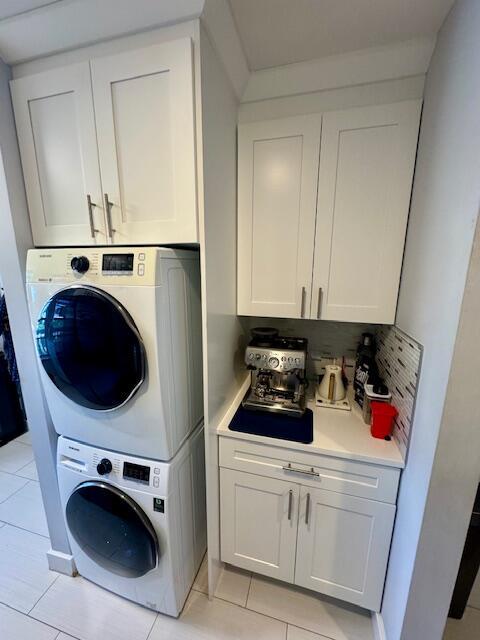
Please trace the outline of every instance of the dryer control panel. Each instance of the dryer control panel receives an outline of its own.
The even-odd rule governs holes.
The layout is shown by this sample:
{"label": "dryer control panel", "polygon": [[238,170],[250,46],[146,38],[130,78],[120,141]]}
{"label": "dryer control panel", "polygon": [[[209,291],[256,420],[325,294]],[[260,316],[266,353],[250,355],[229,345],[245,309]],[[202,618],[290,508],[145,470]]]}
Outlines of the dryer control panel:
{"label": "dryer control panel", "polygon": [[161,258],[186,258],[197,259],[199,255],[192,251],[155,247],[89,247],[73,248],[33,249],[28,252],[27,260],[26,279],[28,284],[62,284],[66,286],[73,284],[82,284],[96,286],[108,285],[147,286],[157,286],[162,284]]}

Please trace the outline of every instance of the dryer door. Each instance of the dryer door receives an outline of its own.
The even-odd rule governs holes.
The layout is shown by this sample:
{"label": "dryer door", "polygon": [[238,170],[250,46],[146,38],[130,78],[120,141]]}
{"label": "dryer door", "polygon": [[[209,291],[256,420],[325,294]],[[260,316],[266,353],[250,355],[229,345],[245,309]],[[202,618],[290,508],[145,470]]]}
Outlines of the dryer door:
{"label": "dryer door", "polygon": [[124,577],[137,578],[158,567],[159,549],[157,536],[147,516],[138,504],[129,496],[119,489],[107,483],[99,481],[88,481],[81,484],[73,491],[66,505],[66,519],[71,534],[84,553],[104,569]]}
{"label": "dryer door", "polygon": [[45,304],[38,320],[36,334],[37,351],[44,369],[57,388],[75,403],[93,410],[108,411],[121,407],[134,395],[144,381],[146,365],[143,342],[131,317],[119,302],[103,291],[89,286],[75,285],[58,292]]}

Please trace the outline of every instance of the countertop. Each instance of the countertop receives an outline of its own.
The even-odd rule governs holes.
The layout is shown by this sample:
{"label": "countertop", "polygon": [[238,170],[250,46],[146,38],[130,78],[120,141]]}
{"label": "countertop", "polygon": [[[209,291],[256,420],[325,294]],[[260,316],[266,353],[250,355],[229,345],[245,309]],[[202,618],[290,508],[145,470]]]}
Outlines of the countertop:
{"label": "countertop", "polygon": [[228,430],[228,426],[250,385],[250,376],[248,375],[239,390],[232,403],[220,421],[217,431],[219,436],[252,441],[293,450],[303,451],[398,468],[404,468],[404,460],[400,451],[394,440],[389,441],[373,438],[370,434],[370,427],[364,423],[361,411],[357,404],[352,401],[352,411],[316,407],[313,399],[308,401],[307,406],[312,409],[314,418],[314,438],[312,443],[306,444]]}

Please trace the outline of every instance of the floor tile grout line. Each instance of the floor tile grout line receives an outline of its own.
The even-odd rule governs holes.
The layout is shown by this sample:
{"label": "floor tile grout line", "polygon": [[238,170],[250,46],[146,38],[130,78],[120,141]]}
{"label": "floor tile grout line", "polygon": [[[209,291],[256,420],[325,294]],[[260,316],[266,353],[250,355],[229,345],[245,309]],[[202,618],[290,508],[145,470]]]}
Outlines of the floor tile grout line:
{"label": "floor tile grout line", "polygon": [[289,627],[296,628],[311,634],[314,635],[318,636],[321,640],[339,640],[339,638],[336,638],[332,636],[328,636],[317,631],[313,631],[309,629],[303,627],[297,624],[289,623],[285,623],[287,624],[287,628]]}
{"label": "floor tile grout line", "polygon": [[[25,476],[20,475],[22,471],[32,464],[33,463],[35,463],[35,459],[32,460],[22,467],[15,472],[14,475],[18,477],[27,477]],[[27,478],[30,480],[38,481],[32,478]]]}
{"label": "floor tile grout line", "polygon": [[48,535],[41,534],[36,531],[33,531],[12,523],[8,522],[4,520],[0,520],[0,522],[4,523],[4,525],[8,525],[29,533],[31,533],[39,536],[50,541],[50,536]]}
{"label": "floor tile grout line", "polygon": [[[19,473],[17,473],[16,472],[15,477],[23,479],[25,479],[31,482],[35,482],[39,484],[39,480],[30,477],[19,475]],[[29,464],[31,464],[30,462]]]}
{"label": "floor tile grout line", "polygon": [[253,573],[250,573],[250,579],[248,588],[247,592],[247,596],[245,602],[245,608],[248,608],[248,601],[250,594],[251,587],[253,578]]}
{"label": "floor tile grout line", "polygon": [[[250,611],[269,618],[284,623],[288,626],[296,627],[304,631],[306,631],[315,635],[319,635],[321,638],[325,638],[327,640],[337,640],[339,639],[332,636],[326,635],[305,627],[300,626],[302,625],[292,623],[274,616],[266,614],[257,610],[248,607],[248,597],[247,598],[247,605],[245,608]],[[256,574],[252,573],[252,581],[254,578]],[[250,595],[250,587],[249,592],[248,596]]]}
{"label": "floor tile grout line", "polygon": [[277,618],[275,616],[266,614],[257,610],[247,607],[245,608],[249,611],[276,621],[284,623],[288,626],[292,626],[315,635],[319,635],[321,638],[325,638],[327,640],[340,640],[332,636],[328,636],[317,631],[315,631],[310,628],[303,627],[298,624],[294,624],[283,619]]}
{"label": "floor tile grout line", "polygon": [[[266,618],[270,620],[274,620],[286,625],[289,624],[285,621],[270,615],[262,613],[246,607],[240,604],[225,599],[214,595],[213,598],[222,602],[227,603],[234,606],[247,611]],[[201,594],[208,598],[208,595],[202,592],[197,591],[195,592]],[[307,631],[309,629],[304,629]]]}
{"label": "floor tile grout line", "polygon": [[[27,481],[21,487],[16,490],[11,494],[4,500],[0,501],[0,504],[3,504],[23,489],[28,484],[29,480],[23,477],[15,475],[16,474],[8,474],[13,476],[14,477],[19,478]],[[42,504],[43,506],[43,501]]]}
{"label": "floor tile grout line", "polygon": [[[325,635],[311,629],[303,627],[298,624],[294,624],[281,619],[250,608],[227,599],[214,595],[214,599],[219,600],[246,610],[252,613],[259,615],[268,619],[277,621],[287,626],[285,627],[292,626],[307,632],[317,635],[326,640],[338,640],[330,636]],[[208,598],[208,594],[195,588],[192,586],[191,590],[201,594]],[[253,578],[253,573],[250,578],[250,582],[247,597],[247,603],[250,592],[251,585]]]}
{"label": "floor tile grout line", "polygon": [[34,605],[29,610],[27,615],[31,616],[30,615],[30,614],[44,596],[50,589],[55,583],[57,581],[61,574],[57,572],[59,574],[57,574],[52,582],[42,594],[36,601]]}
{"label": "floor tile grout line", "polygon": [[[160,614],[159,615],[158,611],[154,619],[151,627],[145,639],[145,640],[149,640],[150,637],[152,633],[153,629]],[[183,608],[182,611],[183,613]]]}
{"label": "floor tile grout line", "polygon": [[80,640],[82,639],[77,636],[75,636],[71,634],[61,630],[59,630],[59,634],[56,636],[55,640],[57,640],[62,633],[67,636],[72,638],[74,640]]}
{"label": "floor tile grout line", "polygon": [[[63,631],[59,629],[50,624],[36,618],[35,618],[29,614],[19,610],[12,606],[8,604],[2,602],[1,604],[11,610],[25,617],[36,621],[60,633]],[[56,637],[54,638],[58,637],[58,633]]]}
{"label": "floor tile grout line", "polygon": [[33,452],[33,448],[32,450],[32,454],[33,458],[27,463],[18,469],[16,473],[17,473],[22,470],[26,467],[30,465],[33,462],[35,462],[35,458]]}

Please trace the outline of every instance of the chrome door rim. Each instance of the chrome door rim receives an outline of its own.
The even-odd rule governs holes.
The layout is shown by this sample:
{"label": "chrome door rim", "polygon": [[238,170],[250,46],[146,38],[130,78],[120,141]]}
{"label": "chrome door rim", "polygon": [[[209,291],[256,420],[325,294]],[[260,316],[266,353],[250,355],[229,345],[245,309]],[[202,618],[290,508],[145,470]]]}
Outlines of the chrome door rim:
{"label": "chrome door rim", "polygon": [[[140,506],[126,493],[114,485],[102,481],[88,480],[77,485],[68,498],[66,505],[66,508],[70,499],[77,491],[83,488],[100,488],[116,495],[126,502],[129,507],[133,510],[147,530],[154,542],[155,546],[155,565],[150,571],[157,569],[159,565],[159,557],[160,553],[159,546],[158,537],[148,517]],[[76,539],[74,534],[71,530],[68,521],[66,520],[71,535]]]}
{"label": "chrome door rim", "polygon": [[[122,408],[134,397],[146,379],[147,369],[147,361],[145,344],[131,316],[121,304],[111,295],[99,288],[86,284],[73,284],[61,288],[52,295],[42,307],[40,315],[43,313],[43,309],[50,303],[55,296],[62,292],[74,289],[84,289],[92,291],[112,304],[120,314],[137,339],[141,347],[141,378],[124,401],[114,407],[106,409],[96,409],[89,407],[83,407],[84,409],[98,413],[110,413]],[[58,389],[62,395],[68,396]],[[83,406],[77,403],[77,406]],[[37,317],[37,325],[39,319]],[[69,398],[70,401],[74,401]]]}

